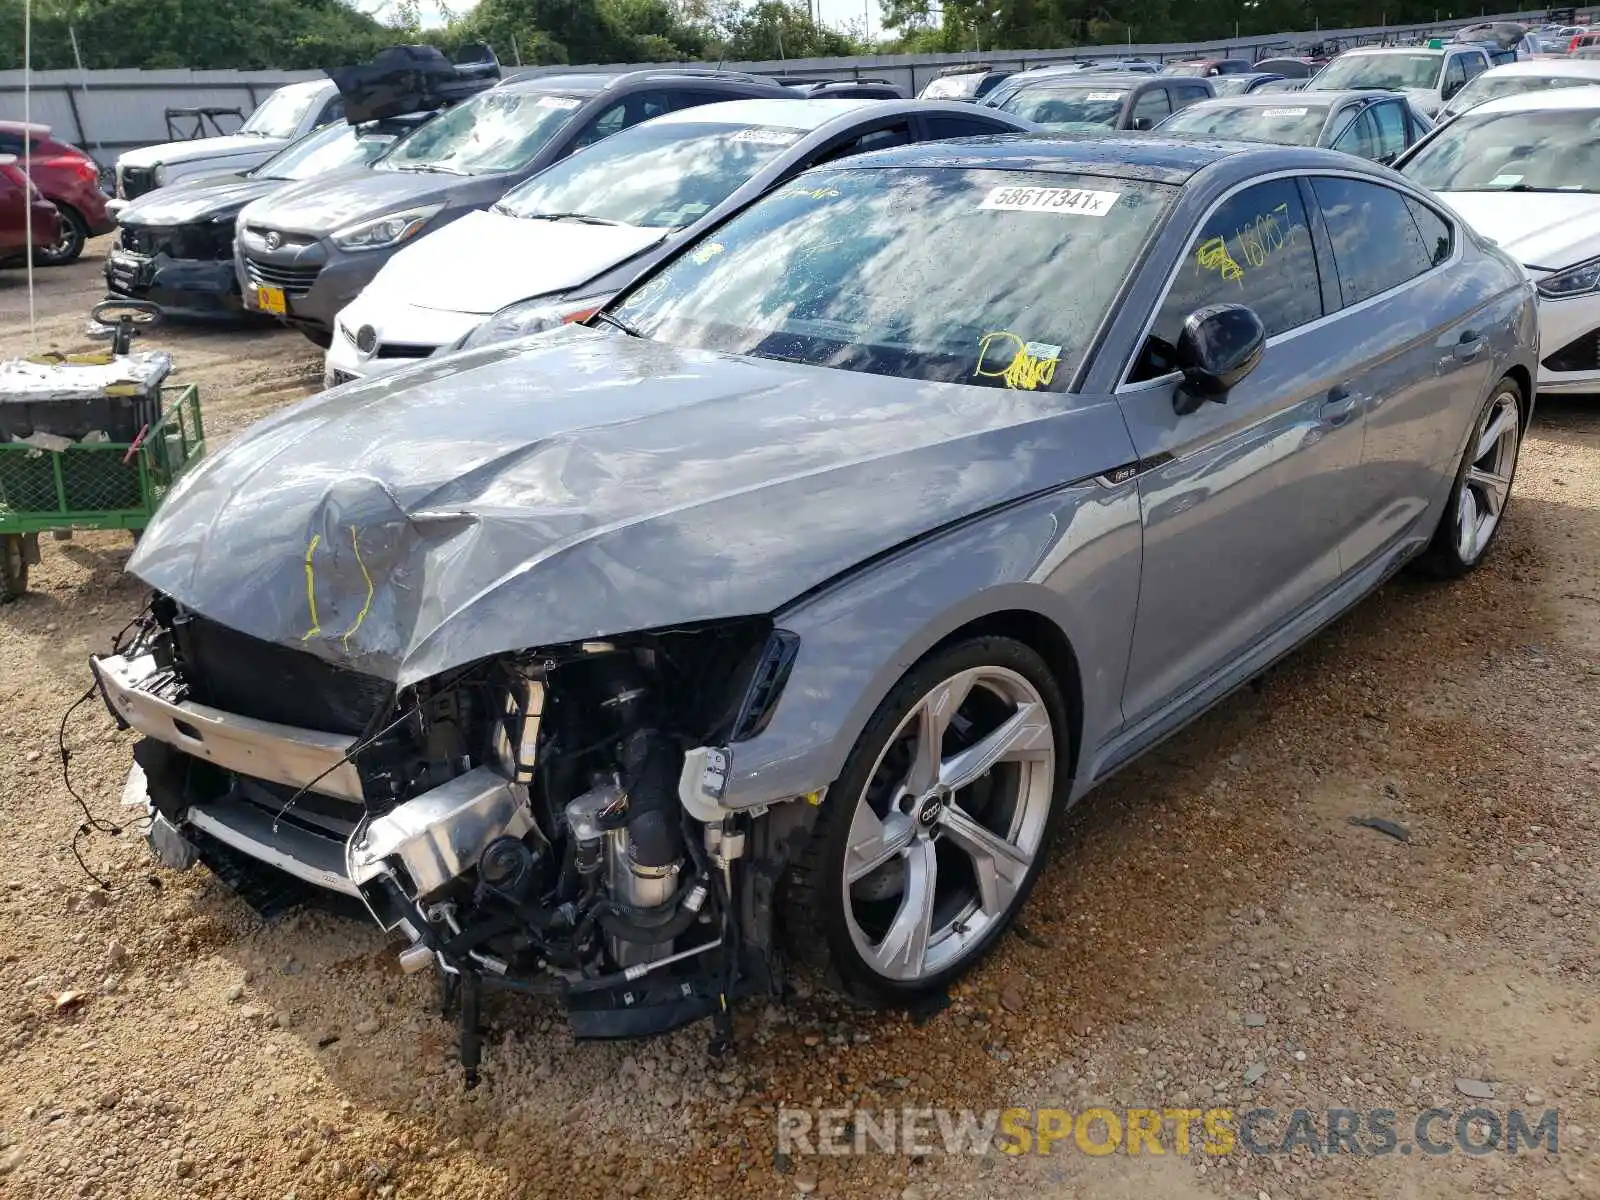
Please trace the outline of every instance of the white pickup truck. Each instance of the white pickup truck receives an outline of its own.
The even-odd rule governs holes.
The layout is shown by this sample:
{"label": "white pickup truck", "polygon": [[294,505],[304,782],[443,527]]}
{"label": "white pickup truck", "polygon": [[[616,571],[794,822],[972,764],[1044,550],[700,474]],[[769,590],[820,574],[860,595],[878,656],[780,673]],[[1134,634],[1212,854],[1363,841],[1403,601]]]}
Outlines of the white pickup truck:
{"label": "white pickup truck", "polygon": [[281,86],[256,107],[237,133],[170,142],[129,151],[119,156],[116,165],[115,199],[107,206],[113,215],[131,200],[181,178],[209,172],[243,171],[263,162],[292,141],[325,124],[344,118],[343,99],[332,80],[324,78]]}

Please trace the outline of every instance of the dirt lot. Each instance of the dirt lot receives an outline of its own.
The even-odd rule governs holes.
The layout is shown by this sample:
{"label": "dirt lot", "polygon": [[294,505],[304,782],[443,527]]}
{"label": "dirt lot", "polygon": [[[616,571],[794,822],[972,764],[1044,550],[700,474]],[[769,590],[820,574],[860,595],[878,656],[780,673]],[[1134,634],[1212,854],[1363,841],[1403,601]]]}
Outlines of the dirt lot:
{"label": "dirt lot", "polygon": [[[94,534],[45,545],[32,596],[0,611],[0,732],[6,740],[0,804],[0,1197],[791,1197],[1308,1197],[1600,1196],[1600,525],[1600,400],[1544,402],[1525,452],[1508,528],[1487,568],[1453,588],[1396,582],[1318,641],[1088,800],[1075,815],[1015,937],[929,1022],[855,1012],[818,997],[741,1013],[742,1051],[733,1067],[708,1066],[702,1028],[641,1045],[574,1045],[552,1011],[533,1002],[495,1004],[485,1086],[463,1095],[454,1065],[452,1026],[433,1014],[430,982],[400,975],[376,931],[313,914],[263,925],[201,870],[179,875],[152,868],[134,830],[80,840],[86,863],[116,886],[94,889],[71,854],[80,814],[61,783],[56,726],[89,680],[85,662],[141,605],[141,589],[121,576],[128,539]],[[1063,1143],[1052,1156],[776,1155],[776,1106],[1090,1106],[1397,1109],[1402,1143],[1423,1108],[1559,1109],[1559,1155],[1209,1156],[1203,1153],[1090,1157]],[[317,386],[321,355],[294,333],[166,330],[156,338],[201,387],[210,429],[220,438]],[[73,782],[101,817],[115,821],[130,740],[87,704],[68,727]],[[39,346],[77,347],[99,269],[94,247],[82,265],[41,275]],[[19,272],[0,276],[0,355],[27,349],[26,300]],[[1404,825],[1409,843],[1348,820],[1377,815]]]}

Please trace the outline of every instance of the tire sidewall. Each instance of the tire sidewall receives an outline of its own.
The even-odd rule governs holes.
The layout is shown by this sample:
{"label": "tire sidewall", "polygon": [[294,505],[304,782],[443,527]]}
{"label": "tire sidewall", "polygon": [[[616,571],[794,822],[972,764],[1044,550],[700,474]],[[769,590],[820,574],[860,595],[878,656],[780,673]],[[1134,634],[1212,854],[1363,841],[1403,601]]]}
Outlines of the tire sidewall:
{"label": "tire sidewall", "polygon": [[[1071,792],[1073,755],[1067,711],[1060,686],[1041,656],[1019,641],[1002,637],[978,637],[934,652],[906,674],[880,705],[863,730],[825,801],[825,811],[813,836],[822,838],[819,908],[829,959],[849,992],[862,998],[885,1003],[908,1002],[943,989],[983,959],[1020,911],[1044,867],[1050,843]],[[1050,811],[1035,859],[1008,914],[991,925],[963,958],[943,971],[912,983],[888,979],[871,970],[856,947],[847,925],[843,883],[844,861],[851,819],[881,754],[909,710],[939,683],[962,670],[985,666],[1005,667],[1025,677],[1044,701],[1057,747]]]}
{"label": "tire sidewall", "polygon": [[1456,533],[1459,502],[1475,457],[1474,453],[1500,398],[1507,396],[1511,398],[1518,414],[1519,434],[1516,453],[1507,486],[1506,509],[1510,504],[1522,451],[1522,393],[1516,382],[1508,377],[1499,380],[1482,406],[1473,424],[1450,494],[1443,532],[1447,534],[1441,544],[1441,549],[1447,549],[1451,565],[1459,574],[1472,570],[1487,557],[1504,527],[1507,514],[1503,511],[1488,539],[1478,553],[1470,560],[1461,557]]}

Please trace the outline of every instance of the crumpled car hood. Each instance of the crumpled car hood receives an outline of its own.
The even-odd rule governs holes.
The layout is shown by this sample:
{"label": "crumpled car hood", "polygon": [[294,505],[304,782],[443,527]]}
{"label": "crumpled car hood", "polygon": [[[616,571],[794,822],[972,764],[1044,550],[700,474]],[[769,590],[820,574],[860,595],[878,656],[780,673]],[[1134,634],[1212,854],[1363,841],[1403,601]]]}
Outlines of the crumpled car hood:
{"label": "crumpled car hood", "polygon": [[494,653],[717,618],[764,613],[880,553],[954,520],[1116,465],[1091,459],[1114,451],[1082,434],[1105,425],[1094,405],[1053,394],[928,383],[685,350],[608,331],[569,327],[544,336],[429,361],[401,373],[346,385],[276,415],[197,467],[170,492],[128,564],[130,573],[216,622],[407,685]]}
{"label": "crumpled car hood", "polygon": [[175,226],[208,219],[215,215],[236,212],[246,204],[285,186],[286,180],[249,178],[237,172],[217,172],[181,180],[131,201],[118,215],[118,224],[159,227]]}

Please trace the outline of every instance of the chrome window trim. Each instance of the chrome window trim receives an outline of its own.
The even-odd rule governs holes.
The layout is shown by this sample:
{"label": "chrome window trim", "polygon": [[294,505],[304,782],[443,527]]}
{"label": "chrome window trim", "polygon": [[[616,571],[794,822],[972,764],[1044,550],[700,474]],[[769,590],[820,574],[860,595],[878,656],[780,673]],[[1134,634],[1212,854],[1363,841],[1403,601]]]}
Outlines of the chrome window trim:
{"label": "chrome window trim", "polygon": [[[1457,221],[1412,188],[1395,184],[1363,172],[1333,168],[1283,170],[1260,175],[1232,186],[1214,201],[1195,224],[1191,240],[1203,230],[1219,208],[1241,192],[1257,185],[1286,178],[1311,180],[1320,177],[1346,178],[1387,188],[1423,204],[1444,222],[1451,231],[1451,254],[1446,260],[1396,286],[1351,305],[1343,306],[1314,320],[1269,337],[1264,345],[1269,348],[1325,327],[1336,318],[1359,311],[1408,290],[1435,272],[1456,265],[1462,256],[1462,239]],[[1152,307],[1119,373],[1113,395],[1139,392],[1180,379],[1182,374],[1174,372],[1148,380],[1134,382],[1128,378],[1138,362],[1139,355],[1187,259],[1187,242],[1185,251],[1171,270],[1157,301]]]}

